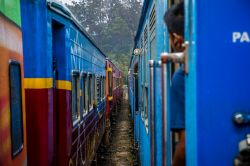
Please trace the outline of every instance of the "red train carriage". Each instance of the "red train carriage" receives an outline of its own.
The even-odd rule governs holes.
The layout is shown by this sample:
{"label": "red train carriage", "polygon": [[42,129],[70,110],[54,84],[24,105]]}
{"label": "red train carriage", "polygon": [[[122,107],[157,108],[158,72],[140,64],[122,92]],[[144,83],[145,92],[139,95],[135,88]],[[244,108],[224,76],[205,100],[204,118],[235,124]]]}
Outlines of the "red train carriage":
{"label": "red train carriage", "polygon": [[21,20],[20,11],[20,2],[13,0],[3,1],[5,0],[0,0],[0,67],[0,134],[0,166],[9,165],[27,165],[26,137],[26,132],[25,103],[23,83],[23,65],[22,42],[22,33],[20,27]]}
{"label": "red train carriage", "polygon": [[110,116],[112,111],[117,109],[117,106],[120,102],[120,100],[122,96],[122,72],[113,64],[111,60],[107,59],[106,60],[106,100],[106,138],[109,134],[110,130]]}

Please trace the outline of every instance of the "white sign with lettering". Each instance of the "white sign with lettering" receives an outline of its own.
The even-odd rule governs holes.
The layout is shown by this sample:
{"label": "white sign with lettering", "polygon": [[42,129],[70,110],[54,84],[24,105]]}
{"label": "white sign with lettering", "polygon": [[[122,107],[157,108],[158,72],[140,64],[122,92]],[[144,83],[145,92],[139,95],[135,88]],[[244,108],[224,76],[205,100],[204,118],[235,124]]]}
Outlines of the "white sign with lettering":
{"label": "white sign with lettering", "polygon": [[233,32],[232,35],[232,42],[235,43],[239,43],[237,42],[242,43],[250,43],[250,38],[248,32]]}

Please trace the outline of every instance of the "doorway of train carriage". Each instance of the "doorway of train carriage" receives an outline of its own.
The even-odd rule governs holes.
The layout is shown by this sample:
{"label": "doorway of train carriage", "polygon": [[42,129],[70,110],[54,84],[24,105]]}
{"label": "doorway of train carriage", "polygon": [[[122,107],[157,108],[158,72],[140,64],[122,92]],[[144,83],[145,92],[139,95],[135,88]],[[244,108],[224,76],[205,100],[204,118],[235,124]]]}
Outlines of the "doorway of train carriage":
{"label": "doorway of train carriage", "polygon": [[[170,157],[171,155],[171,161],[166,162],[171,164],[172,162],[176,156],[177,155],[183,155],[185,154],[185,149],[182,149],[184,152],[178,152],[178,154],[176,154],[177,152],[177,146],[180,144],[181,140],[181,134],[182,136],[181,130],[183,130],[183,126],[182,129],[174,129],[177,127],[173,126],[170,126],[170,134],[171,140],[170,147],[168,147],[167,151],[171,151]],[[172,86],[174,76],[175,72],[179,72],[176,70],[178,70],[182,67],[180,63],[169,63],[169,67],[167,72],[169,73],[170,77],[170,86]],[[169,35],[168,41],[169,39],[169,49],[168,49],[170,53],[172,53],[177,52],[176,48],[173,48],[173,45],[175,45],[176,39],[172,40],[170,39],[174,37],[171,37]],[[168,0],[168,7],[169,11],[171,7],[171,11],[174,6],[176,7],[176,5],[181,4],[179,3],[184,1],[182,0]],[[174,113],[173,112],[173,107],[170,106],[170,114]],[[174,102],[170,100],[166,102],[170,104],[170,105]],[[185,114],[184,115],[174,114],[176,115],[185,118]],[[179,14],[179,19],[182,19],[180,18],[185,16],[181,14]],[[169,120],[171,121],[169,124],[173,125],[172,120],[172,119]],[[182,93],[185,94],[185,88],[184,88]],[[179,25],[178,27],[177,26],[174,28],[177,28],[182,27]],[[183,28],[184,26],[184,19],[183,21]],[[179,12],[183,12],[184,14],[184,10]],[[181,108],[181,106],[178,106],[178,108]],[[178,118],[174,120],[177,120],[181,118]],[[174,117],[171,115],[171,119],[172,118]],[[184,133],[185,131],[185,126],[184,128]],[[166,20],[165,18],[165,22],[166,24]],[[172,20],[170,21],[173,21],[173,17]],[[177,24],[176,20],[175,23]],[[181,37],[182,35],[184,39],[184,37],[182,34]],[[181,80],[179,79],[178,78],[179,81],[178,82]],[[185,123],[185,119],[184,122],[182,123]],[[179,51],[183,49],[178,50]],[[184,101],[183,101],[184,103],[186,102]],[[175,163],[173,163],[173,164],[177,164]],[[184,163],[180,164],[183,165],[183,164]],[[168,91],[169,92],[172,90]],[[183,111],[178,111],[181,112]],[[185,112],[185,108],[184,111]]]}
{"label": "doorway of train carriage", "polygon": [[136,63],[133,71],[134,71],[133,75],[134,79],[132,80],[134,80],[133,84],[134,90],[134,99],[133,97],[134,101],[132,102],[134,102],[133,107],[134,105],[133,111],[134,109],[134,119],[135,125],[134,123],[135,128],[134,131],[135,139],[135,143],[136,147],[138,146],[139,134],[139,102],[138,104],[139,100],[138,85],[139,84],[138,79],[138,63]]}
{"label": "doorway of train carriage", "polygon": [[59,108],[60,100],[59,102],[60,97],[59,94],[60,94],[59,90],[57,86],[57,80],[59,80],[62,75],[59,71],[62,71],[58,69],[65,63],[62,63],[64,53],[65,41],[65,30],[64,25],[63,25],[58,22],[54,20],[52,22],[52,64],[53,84],[53,119],[52,117],[53,125],[53,153],[53,165],[58,165],[59,163],[59,147],[60,141],[59,143],[60,129],[60,124],[59,126],[60,116]]}

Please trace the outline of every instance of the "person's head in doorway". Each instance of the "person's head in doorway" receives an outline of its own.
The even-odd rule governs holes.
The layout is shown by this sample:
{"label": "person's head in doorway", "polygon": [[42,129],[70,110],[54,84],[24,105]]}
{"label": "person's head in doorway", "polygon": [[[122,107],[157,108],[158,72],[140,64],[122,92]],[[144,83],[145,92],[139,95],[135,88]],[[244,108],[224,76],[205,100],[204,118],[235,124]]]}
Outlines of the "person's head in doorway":
{"label": "person's head in doorway", "polygon": [[184,49],[182,46],[182,45],[184,41],[184,5],[183,1],[179,3],[175,5],[174,5],[165,13],[164,18],[165,22],[167,26],[170,38],[171,46],[175,52],[180,52],[184,50]]}

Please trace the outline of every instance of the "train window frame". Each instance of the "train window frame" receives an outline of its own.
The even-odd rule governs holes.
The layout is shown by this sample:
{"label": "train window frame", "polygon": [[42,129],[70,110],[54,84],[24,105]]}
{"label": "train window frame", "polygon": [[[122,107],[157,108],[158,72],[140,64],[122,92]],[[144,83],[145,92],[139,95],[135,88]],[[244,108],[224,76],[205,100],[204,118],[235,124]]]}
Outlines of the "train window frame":
{"label": "train window frame", "polygon": [[84,93],[85,97],[85,108],[87,111],[88,113],[89,111],[89,93],[88,95],[89,87],[89,81],[88,83],[89,79],[89,74],[87,73],[86,72],[85,86],[86,84],[85,89],[86,87],[85,91],[85,95]]}
{"label": "train window frame", "polygon": [[[80,72],[77,70],[72,70],[72,83],[71,100],[71,105],[72,103],[71,110],[72,110],[71,115],[73,127],[77,125],[76,124],[80,121],[81,117],[80,112]],[[73,114],[74,108],[73,108],[75,105],[76,115],[76,119],[73,118]],[[73,99],[74,97],[73,95],[75,91],[75,97],[76,100]],[[74,80],[76,77],[76,81]],[[74,83],[73,81],[75,81],[75,85]]]}
{"label": "train window frame", "polygon": [[102,95],[101,92],[101,77],[99,74],[97,81],[97,93],[98,91],[97,95],[98,93],[97,98],[98,103],[101,102],[101,98],[102,100],[101,95]]}
{"label": "train window frame", "polygon": [[89,104],[88,103],[89,107],[89,111],[93,110],[93,83],[92,85],[93,81],[92,78],[93,80],[92,76],[93,78],[93,74],[89,74],[88,81],[88,90]]}
{"label": "train window frame", "polygon": [[96,107],[97,103],[97,75],[95,74],[93,74],[93,94],[94,92],[93,97],[93,103],[92,104],[94,109]]}
{"label": "train window frame", "polygon": [[148,120],[149,116],[148,115],[149,112],[148,107],[148,102],[149,104],[148,99],[149,99],[148,96],[148,87],[145,87],[144,90],[144,103],[143,108],[144,106],[143,110],[144,108],[144,123],[148,134],[148,126],[149,128]]}
{"label": "train window frame", "polygon": [[104,78],[105,77],[101,76],[101,101],[103,101],[104,97],[104,86],[103,88],[104,82]]}
{"label": "train window frame", "polygon": [[106,76],[104,76],[103,85],[104,92],[103,90],[104,93],[103,94],[103,99],[107,98],[106,97]]}
{"label": "train window frame", "polygon": [[102,96],[101,97],[103,101],[104,99],[105,93],[104,92],[104,88],[105,80],[103,75],[102,78],[102,86],[101,84],[102,88]]}
{"label": "train window frame", "polygon": [[155,59],[156,57],[156,5],[155,2],[152,6],[151,11],[150,9],[149,22],[149,39],[150,47],[149,45],[150,51],[149,49],[150,55],[150,59]]}
{"label": "train window frame", "polygon": [[[22,79],[21,66],[20,62],[19,62],[15,60],[10,60],[9,63],[9,90],[10,108],[10,116],[11,126],[10,130],[11,136],[11,153],[12,159],[13,159],[21,153],[24,147],[24,140],[23,121],[23,106],[22,101],[23,103],[22,94],[23,96],[22,89]],[[14,147],[14,139],[15,141],[14,135],[16,135],[17,134],[13,133],[17,131],[17,129],[13,129],[15,125],[12,123],[17,121],[12,119],[16,118],[17,117],[12,115],[14,114],[13,108],[16,108],[12,105],[15,104],[12,99],[14,98],[14,99],[18,96],[14,96],[12,94],[15,85],[11,84],[13,83],[15,84],[16,82],[16,80],[19,87],[15,88],[18,90],[14,92],[14,93],[15,95],[18,93],[15,93],[19,91],[19,104],[18,102],[20,117],[19,121],[20,127],[20,131],[19,144],[17,148]],[[17,73],[19,77],[19,79],[18,79],[15,77],[13,77],[14,79],[12,80],[12,74],[11,69],[12,71],[12,67],[17,67],[18,69]],[[16,76],[15,74],[14,76]]]}
{"label": "train window frame", "polygon": [[145,47],[144,46],[144,37],[142,34],[141,43],[141,48],[142,52],[141,57],[141,70],[142,68],[141,75],[141,83],[143,86],[145,79],[144,81],[145,78],[144,73],[145,75],[144,70],[145,70],[144,63],[145,59],[144,52]]}
{"label": "train window frame", "polygon": [[97,105],[101,100],[101,76],[97,75],[96,78],[96,90],[97,94],[96,92],[97,101]]}
{"label": "train window frame", "polygon": [[144,118],[143,118],[146,129],[148,129],[148,78],[149,80],[148,75],[149,66],[148,63],[148,47],[149,49],[148,45],[149,45],[148,39],[150,34],[148,34],[149,30],[148,27],[149,27],[148,23],[149,25],[148,19],[145,24],[143,32],[144,36],[144,41],[143,39],[144,45],[144,71],[143,69],[144,73],[144,81],[143,90],[144,92],[143,99],[144,97],[143,101],[144,99],[143,105],[143,109],[144,115],[143,113]]}
{"label": "train window frame", "polygon": [[88,109],[85,108],[88,108],[87,105],[86,101],[87,102],[86,98],[88,95],[86,94],[87,86],[87,73],[83,72],[81,74],[81,80],[82,78],[81,85],[82,83],[81,90],[81,95],[82,111],[82,117],[86,116],[88,113]]}
{"label": "train window frame", "polygon": [[113,72],[112,71],[108,71],[108,96],[111,97],[113,96]]}
{"label": "train window frame", "polygon": [[144,44],[144,51],[143,49],[144,53],[144,82],[145,84],[148,83],[148,72],[147,72],[149,68],[148,65],[149,67],[148,62],[148,21],[146,21],[143,33],[144,33],[144,42],[143,40]]}
{"label": "train window frame", "polygon": [[99,87],[100,92],[100,96],[99,97],[101,102],[103,99],[103,76],[100,76],[100,81],[99,85],[100,89]]}

